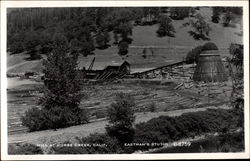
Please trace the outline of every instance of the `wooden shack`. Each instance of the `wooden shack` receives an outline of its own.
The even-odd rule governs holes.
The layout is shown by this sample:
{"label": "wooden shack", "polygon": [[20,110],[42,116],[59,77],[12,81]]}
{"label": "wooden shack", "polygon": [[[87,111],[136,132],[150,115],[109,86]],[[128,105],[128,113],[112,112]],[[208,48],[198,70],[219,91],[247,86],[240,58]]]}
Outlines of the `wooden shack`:
{"label": "wooden shack", "polygon": [[125,60],[122,64],[118,65],[110,65],[106,66],[103,70],[91,70],[93,69],[87,70],[83,69],[84,72],[85,70],[86,79],[106,80],[111,80],[121,78],[127,74],[131,73],[130,72],[130,64],[126,61]]}

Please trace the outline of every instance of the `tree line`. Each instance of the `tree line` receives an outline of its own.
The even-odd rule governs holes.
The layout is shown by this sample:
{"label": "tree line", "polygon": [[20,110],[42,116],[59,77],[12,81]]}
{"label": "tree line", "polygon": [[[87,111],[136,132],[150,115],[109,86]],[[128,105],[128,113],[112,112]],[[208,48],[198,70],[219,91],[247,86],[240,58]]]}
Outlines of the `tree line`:
{"label": "tree line", "polygon": [[41,54],[46,54],[52,51],[53,35],[59,33],[64,35],[67,39],[73,52],[78,52],[85,56],[93,54],[93,53],[96,48],[101,49],[107,49],[110,45],[109,43],[111,39],[110,33],[113,33],[114,44],[117,44],[119,49],[119,55],[127,55],[128,44],[132,43],[133,25],[148,25],[159,24],[159,28],[157,31],[157,36],[162,37],[167,36],[174,37],[175,30],[172,24],[172,20],[176,20],[183,19],[190,16],[194,16],[195,9],[191,7],[135,7],[131,8],[119,7],[90,7],[88,8],[22,8],[10,10],[7,16],[7,49],[13,54],[26,51],[31,55],[30,59],[39,59]]}
{"label": "tree line", "polygon": [[[27,51],[30,55],[30,59],[40,59],[42,54],[46,54],[52,51],[53,35],[59,33],[64,35],[67,39],[73,52],[78,52],[85,56],[93,54],[95,49],[105,49],[110,46],[109,42],[111,41],[110,33],[113,32],[114,44],[118,45],[119,50],[118,54],[122,56],[128,54],[128,44],[132,43],[133,25],[150,25],[159,24],[156,33],[157,37],[165,37],[163,36],[175,37],[176,30],[172,24],[172,20],[181,20],[187,17],[193,17],[196,19],[189,23],[194,29],[188,33],[196,39],[210,40],[207,37],[210,30],[211,30],[208,24],[200,14],[196,14],[200,7],[132,7],[128,8],[124,7],[96,7],[80,8],[74,7],[76,8],[22,8],[9,10],[7,17],[7,49],[13,54]],[[222,19],[224,27],[229,26],[236,13],[242,15],[242,8],[238,7],[212,7],[213,14],[211,18],[213,23],[218,23],[223,15]]]}

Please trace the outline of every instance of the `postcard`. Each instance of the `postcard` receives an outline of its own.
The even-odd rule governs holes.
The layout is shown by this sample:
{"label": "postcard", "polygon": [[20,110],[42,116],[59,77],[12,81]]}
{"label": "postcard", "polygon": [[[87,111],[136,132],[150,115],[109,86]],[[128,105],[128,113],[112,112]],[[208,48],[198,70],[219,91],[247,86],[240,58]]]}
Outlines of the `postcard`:
{"label": "postcard", "polygon": [[248,1],[45,1],[1,1],[1,8],[1,157],[5,160],[58,160],[163,159],[224,159],[249,158],[249,14]]}

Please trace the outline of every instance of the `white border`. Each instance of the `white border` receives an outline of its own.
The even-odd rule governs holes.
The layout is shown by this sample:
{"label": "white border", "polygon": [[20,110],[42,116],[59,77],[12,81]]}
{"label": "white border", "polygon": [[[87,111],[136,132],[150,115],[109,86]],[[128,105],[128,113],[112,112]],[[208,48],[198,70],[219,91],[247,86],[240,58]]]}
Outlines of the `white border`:
{"label": "white border", "polygon": [[[114,159],[118,160],[125,159],[129,160],[134,159],[142,160],[157,159],[223,159],[250,158],[249,151],[249,14],[248,1],[1,1],[1,155],[1,159],[6,160],[73,160],[91,160]],[[244,79],[245,113],[245,152],[239,153],[195,153],[183,154],[179,153],[173,154],[115,154],[104,155],[96,154],[86,155],[88,154],[80,155],[12,155],[7,155],[7,103],[6,90],[7,86],[6,69],[7,65],[6,52],[6,8],[17,7],[86,7],[92,7],[95,6],[129,6],[133,7],[134,6],[243,6],[243,25],[244,63]]]}

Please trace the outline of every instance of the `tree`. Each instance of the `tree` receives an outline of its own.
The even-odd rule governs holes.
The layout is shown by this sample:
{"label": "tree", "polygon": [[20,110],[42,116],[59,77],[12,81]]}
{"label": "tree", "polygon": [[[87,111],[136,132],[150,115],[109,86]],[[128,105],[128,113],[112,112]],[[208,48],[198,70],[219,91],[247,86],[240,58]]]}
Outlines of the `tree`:
{"label": "tree", "polygon": [[80,50],[83,56],[85,56],[85,57],[89,55],[93,55],[94,53],[93,52],[95,49],[95,47],[92,40],[87,41],[81,42],[80,41],[81,50]]}
{"label": "tree", "polygon": [[40,40],[41,44],[38,45],[41,45],[41,54],[46,54],[51,52],[53,48],[53,42],[52,37],[53,39],[52,35],[53,36],[52,34],[47,32],[47,30],[40,33]]}
{"label": "tree", "polygon": [[196,64],[198,63],[199,55],[201,54],[203,47],[204,46],[198,46],[196,47],[187,53],[187,55],[185,59],[187,64],[197,63]]}
{"label": "tree", "polygon": [[171,7],[170,10],[170,17],[175,20],[182,20],[187,17],[188,17],[190,12],[190,8],[188,7]]}
{"label": "tree", "polygon": [[[81,92],[81,83],[78,81],[81,80],[81,76],[77,70],[77,66],[78,54],[70,54],[68,51],[68,43],[66,37],[60,34],[56,34],[54,37],[55,47],[54,51],[48,55],[48,59],[44,62],[45,70],[44,68],[45,80],[45,85],[46,89],[41,103],[46,110],[49,110],[52,115],[52,118],[57,115],[58,117],[57,119],[50,121],[53,123],[59,122],[63,125],[59,126],[61,127],[67,126],[71,125],[80,124],[86,121],[86,115],[82,112],[84,111],[78,107],[83,96]],[[51,126],[58,125],[56,124]]]}
{"label": "tree", "polygon": [[212,10],[212,15],[211,19],[212,17],[212,22],[215,23],[219,23],[220,17],[220,10],[222,10],[218,7],[213,7]]}
{"label": "tree", "polygon": [[14,54],[22,52],[26,49],[24,47],[25,37],[26,35],[24,31],[20,31],[19,33],[15,33],[12,35],[10,34],[9,36],[11,37],[8,37],[8,43],[7,43],[9,50],[12,53],[10,54]]}
{"label": "tree", "polygon": [[241,71],[242,73],[243,67],[243,45],[237,44],[235,44],[231,43],[229,48],[229,52],[232,57],[231,60],[232,64],[239,70],[237,71]]}
{"label": "tree", "polygon": [[227,11],[223,17],[222,19],[223,21],[223,25],[224,27],[228,27],[230,23],[233,18],[232,13],[229,11]]}
{"label": "tree", "polygon": [[124,22],[126,23],[121,23],[117,26],[114,28],[114,33],[119,34],[122,39],[121,41],[125,41],[130,44],[132,41],[132,39],[128,37],[132,35],[132,25],[128,22]]}
{"label": "tree", "polygon": [[160,17],[159,22],[159,27],[157,31],[156,31],[158,36],[161,37],[167,36],[172,37],[174,37],[175,30],[172,24],[172,19],[167,16],[164,15]]}
{"label": "tree", "polygon": [[113,102],[107,112],[109,124],[106,126],[106,130],[109,136],[114,137],[118,139],[120,143],[127,143],[132,141],[134,135],[134,131],[133,124],[135,120],[134,112],[133,108],[135,105],[134,99],[131,95],[123,93],[117,93],[114,104]]}
{"label": "tree", "polygon": [[115,32],[113,32],[114,42],[114,44],[118,44],[119,42],[118,43],[119,39],[118,34]]}
{"label": "tree", "polygon": [[[77,70],[76,71],[77,65],[78,54],[70,54],[69,52],[68,41],[64,35],[60,34],[55,34],[53,39],[54,43],[54,48],[52,52],[48,55],[47,60],[44,60],[44,90],[44,94],[40,101],[41,106],[42,104],[42,109],[32,110],[28,111],[23,118],[23,124],[28,126],[31,131],[46,129],[55,129],[68,126],[81,124],[87,121],[86,115],[83,110],[78,107],[83,96],[81,89],[81,76]],[[34,125],[34,122],[37,122],[37,125]],[[33,117],[38,116],[40,117]]]}
{"label": "tree", "polygon": [[110,41],[110,37],[108,32],[107,31],[106,29],[105,31],[101,32],[103,31],[99,31],[97,32],[95,40],[96,40],[97,47],[101,49],[104,49],[108,47],[108,44],[106,44]]}
{"label": "tree", "polygon": [[55,48],[51,54],[49,54],[47,60],[44,61],[44,72],[46,81],[45,86],[47,90],[44,96],[44,99],[42,103],[46,109],[52,108],[51,104],[61,106],[68,106],[73,108],[77,108],[79,104],[81,99],[81,95],[80,90],[81,90],[81,86],[78,81],[79,77],[78,73],[76,69],[77,67],[77,63],[78,55],[74,54],[72,55],[68,53],[68,43],[66,37],[60,34],[55,34],[54,39]]}
{"label": "tree", "polygon": [[189,13],[191,17],[194,17],[196,13],[196,11],[194,7],[190,7],[189,9]]}
{"label": "tree", "polygon": [[193,30],[189,31],[190,35],[194,37],[194,39],[197,39],[208,40],[210,39],[206,36],[209,36],[209,31],[210,33],[211,29],[209,25],[204,19],[205,18],[200,15],[202,14],[198,14],[195,16],[195,20],[191,20],[190,23],[193,28]]}
{"label": "tree", "polygon": [[119,49],[118,54],[121,56],[127,55],[128,51],[128,43],[125,41],[121,41],[118,46]]}

